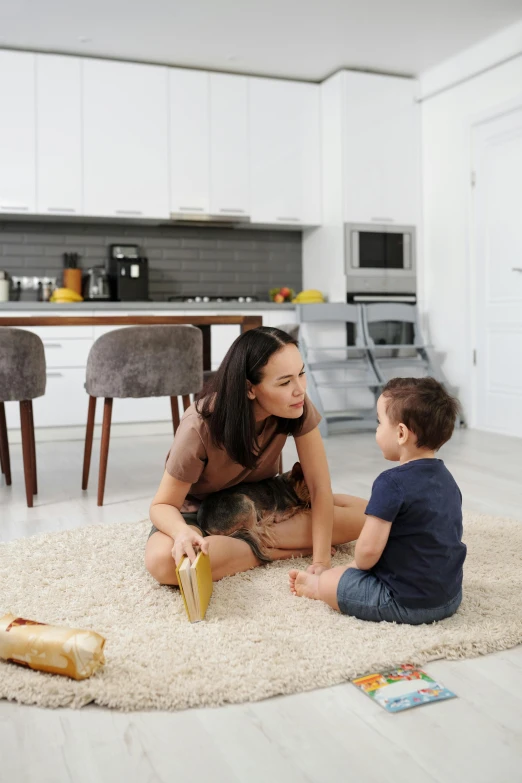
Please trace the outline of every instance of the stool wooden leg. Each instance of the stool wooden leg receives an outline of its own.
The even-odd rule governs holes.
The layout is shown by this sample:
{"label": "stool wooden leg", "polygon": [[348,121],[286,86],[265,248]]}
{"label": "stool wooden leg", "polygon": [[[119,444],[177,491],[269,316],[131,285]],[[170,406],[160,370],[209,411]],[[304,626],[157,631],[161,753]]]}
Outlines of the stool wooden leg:
{"label": "stool wooden leg", "polygon": [[112,406],[113,402],[112,398],[105,398],[104,403],[104,411],[101,442],[99,471],[98,490],[98,498],[97,505],[102,507],[103,503],[108,458],[112,410]]}
{"label": "stool wooden leg", "polygon": [[11,486],[11,478],[10,461],[8,437],[5,412],[5,407],[4,402],[0,402],[0,456],[2,468],[2,472],[5,476],[6,485]]}
{"label": "stool wooden leg", "polygon": [[85,440],[82,483],[82,490],[87,490],[88,484],[91,460],[94,428],[96,405],[96,397],[92,396],[89,396],[88,414]]}
{"label": "stool wooden leg", "polygon": [[20,401],[21,436],[22,440],[22,444],[25,484],[26,491],[27,507],[33,507],[33,489],[34,485],[31,441],[30,418],[29,401]]}
{"label": "stool wooden leg", "polygon": [[33,495],[36,495],[38,491],[37,484],[37,469],[36,456],[35,439],[34,424],[33,405],[32,400],[28,401],[29,418],[31,441],[31,459],[32,463],[33,485]]}
{"label": "stool wooden leg", "polygon": [[180,422],[179,410],[178,401],[178,396],[170,396],[172,416],[174,435],[175,434]]}
{"label": "stool wooden leg", "polygon": [[191,404],[190,399],[190,395],[182,395],[184,411],[185,409],[185,412],[190,405]]}

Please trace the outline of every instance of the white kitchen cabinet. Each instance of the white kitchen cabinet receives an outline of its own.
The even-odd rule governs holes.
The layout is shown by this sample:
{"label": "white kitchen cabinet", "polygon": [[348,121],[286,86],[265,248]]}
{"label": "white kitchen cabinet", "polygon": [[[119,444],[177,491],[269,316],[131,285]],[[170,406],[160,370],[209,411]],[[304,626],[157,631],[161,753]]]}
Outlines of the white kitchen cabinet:
{"label": "white kitchen cabinet", "polygon": [[211,327],[211,370],[217,370],[230,347],[240,334],[240,326],[233,324],[224,324],[222,325],[216,325]]}
{"label": "white kitchen cabinet", "polygon": [[[239,325],[226,324],[228,325],[216,325],[211,327],[211,370],[217,370],[230,347],[234,341],[241,333]],[[267,311],[259,310],[248,310],[248,315],[261,315],[262,317],[264,326],[273,326],[278,327],[285,324],[296,322],[296,315],[295,307],[290,308],[283,307],[279,310],[272,309]],[[230,315],[237,314],[237,311],[219,311],[223,315]]]}
{"label": "white kitchen cabinet", "polygon": [[[39,336],[44,343],[50,340],[56,340],[60,341],[81,339],[92,340],[94,328],[88,325],[82,326],[66,326],[54,325],[52,326],[22,326],[17,328],[27,329]],[[19,311],[25,317],[38,317],[42,315],[41,311],[35,312]],[[77,316],[78,312],[70,311],[60,313],[61,317]],[[90,316],[91,312],[83,310],[81,314],[86,316]],[[52,316],[57,315],[56,311],[52,311]]]}
{"label": "white kitchen cabinet", "polygon": [[216,74],[210,74],[210,212],[214,215],[231,216],[249,215],[248,118],[248,78],[243,76]]}
{"label": "white kitchen cabinet", "polygon": [[395,223],[403,225],[417,225],[420,218],[420,109],[415,100],[416,81],[410,79],[345,71],[343,75],[344,84],[343,107],[343,141],[344,201],[343,212],[345,222],[366,223]]}
{"label": "white kitchen cabinet", "polygon": [[35,212],[36,203],[35,122],[35,54],[13,51],[0,51],[0,213],[26,214]]}
{"label": "white kitchen cabinet", "polygon": [[84,388],[85,378],[85,368],[72,368],[68,367],[58,368],[52,368],[48,367],[46,373],[47,378],[45,396],[33,400],[35,427],[58,427],[86,425],[88,406],[88,396]]}
{"label": "white kitchen cabinet", "polygon": [[[123,398],[114,399],[112,411],[112,424],[168,421],[172,421],[170,398],[166,397],[153,398]],[[103,419],[103,413],[104,403],[102,398],[97,401],[96,423],[102,424]],[[180,415],[184,409],[180,405]]]}
{"label": "white kitchen cabinet", "polygon": [[[87,358],[93,343],[93,326],[52,326],[19,327],[37,334],[43,342],[46,362],[46,390],[44,395],[33,401],[35,427],[53,427],[85,425],[87,413],[87,395],[84,388]],[[17,403],[9,403],[6,407],[7,428],[20,429],[19,407]],[[22,317],[37,317],[43,313],[34,311],[19,311]],[[58,313],[64,317],[77,314],[73,309]],[[92,315],[92,311],[81,311],[84,316]]]}
{"label": "white kitchen cabinet", "polygon": [[79,368],[86,368],[88,356],[93,343],[92,339],[58,339],[46,337],[42,339],[44,347],[46,366],[48,369]]}
{"label": "white kitchen cabinet", "polygon": [[[46,390],[44,395],[33,400],[33,407],[35,428],[48,427],[85,426],[87,421],[88,397],[84,389],[85,375],[85,368],[55,368],[47,367],[46,374]],[[9,402],[6,406],[6,418],[8,429],[20,429],[19,403]],[[38,449],[38,434],[36,440]]]}
{"label": "white kitchen cabinet", "polygon": [[210,210],[210,137],[209,76],[207,72],[170,68],[168,72],[170,125],[169,130],[170,162],[170,213],[190,215],[208,214]]}
{"label": "white kitchen cabinet", "polygon": [[123,218],[167,218],[169,213],[168,160],[168,69],[155,66],[90,59],[84,59],[83,64],[83,130],[84,214]]}
{"label": "white kitchen cabinet", "polygon": [[320,113],[320,94],[318,85],[262,78],[250,78],[249,83],[250,182],[251,216],[253,222],[286,225],[318,225],[321,221]]}
{"label": "white kitchen cabinet", "polygon": [[39,213],[54,215],[82,215],[82,92],[81,76],[82,62],[81,58],[37,54],[36,60],[36,208]]}

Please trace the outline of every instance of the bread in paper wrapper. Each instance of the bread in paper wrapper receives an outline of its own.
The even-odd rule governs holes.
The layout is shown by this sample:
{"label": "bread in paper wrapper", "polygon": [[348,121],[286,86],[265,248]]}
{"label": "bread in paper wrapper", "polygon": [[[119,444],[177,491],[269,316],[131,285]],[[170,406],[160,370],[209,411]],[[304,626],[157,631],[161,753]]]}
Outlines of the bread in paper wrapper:
{"label": "bread in paper wrapper", "polygon": [[106,639],[94,631],[48,625],[7,614],[0,618],[0,658],[41,671],[68,676],[77,680],[88,678],[105,663],[103,651]]}

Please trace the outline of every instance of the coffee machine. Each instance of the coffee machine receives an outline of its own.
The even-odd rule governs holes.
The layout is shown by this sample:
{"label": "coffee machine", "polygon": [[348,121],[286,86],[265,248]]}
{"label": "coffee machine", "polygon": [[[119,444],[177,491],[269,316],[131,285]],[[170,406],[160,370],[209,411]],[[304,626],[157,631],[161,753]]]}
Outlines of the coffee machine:
{"label": "coffee machine", "polygon": [[118,301],[149,301],[149,290],[148,259],[140,254],[140,249],[138,245],[122,245],[112,244],[109,248],[109,255],[107,267],[111,290],[112,299]]}

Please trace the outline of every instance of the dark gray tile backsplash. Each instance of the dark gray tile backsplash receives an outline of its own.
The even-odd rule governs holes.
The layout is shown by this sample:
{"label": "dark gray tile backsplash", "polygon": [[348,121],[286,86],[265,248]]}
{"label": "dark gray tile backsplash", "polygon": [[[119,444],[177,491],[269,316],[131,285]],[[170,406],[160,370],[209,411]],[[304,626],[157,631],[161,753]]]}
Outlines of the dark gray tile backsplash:
{"label": "dark gray tile backsplash", "polygon": [[139,244],[149,260],[151,300],[164,301],[170,296],[202,294],[213,295],[255,295],[262,299],[268,299],[268,290],[279,285],[301,290],[302,279],[301,232],[268,230],[171,226],[136,226],[105,224],[85,224],[0,221],[0,268],[15,276],[60,277],[63,252],[75,252],[80,255],[82,268],[105,263],[109,243]]}

